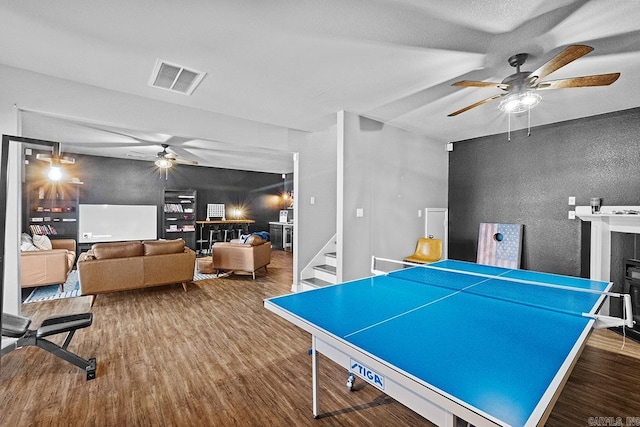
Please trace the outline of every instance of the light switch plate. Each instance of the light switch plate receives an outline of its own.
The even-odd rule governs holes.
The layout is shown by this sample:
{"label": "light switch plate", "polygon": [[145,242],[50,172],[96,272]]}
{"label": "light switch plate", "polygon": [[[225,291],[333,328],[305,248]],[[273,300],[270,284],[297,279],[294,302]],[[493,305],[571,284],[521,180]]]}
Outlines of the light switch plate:
{"label": "light switch plate", "polygon": [[363,217],[363,208],[357,208],[356,211],[356,217]]}
{"label": "light switch plate", "polygon": [[570,196],[568,199],[568,205],[575,206],[576,202],[576,201],[574,196]]}
{"label": "light switch plate", "polygon": [[576,218],[576,214],[575,211],[568,211],[568,219],[574,219]]}

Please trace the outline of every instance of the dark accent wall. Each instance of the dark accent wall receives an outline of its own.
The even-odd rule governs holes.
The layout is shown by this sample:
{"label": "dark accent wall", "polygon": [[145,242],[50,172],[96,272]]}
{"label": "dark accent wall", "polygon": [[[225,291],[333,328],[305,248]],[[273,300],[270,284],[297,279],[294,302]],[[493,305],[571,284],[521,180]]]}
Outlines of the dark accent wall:
{"label": "dark accent wall", "polygon": [[589,276],[589,228],[578,219],[568,220],[568,196],[575,196],[577,205],[589,205],[590,197],[601,197],[604,205],[640,205],[640,107],[617,112],[532,128],[531,135],[527,137],[526,129],[512,133],[510,143],[506,134],[495,135],[456,142],[453,151],[449,153],[449,254],[451,258],[475,261],[479,226],[480,222],[517,223],[524,224],[522,268],[578,276]]}
{"label": "dark accent wall", "polygon": [[[181,165],[171,169],[166,180],[164,174],[160,174],[154,162],[73,154],[76,161],[70,168],[71,173],[83,182],[80,193],[80,204],[153,204],[162,206],[162,189],[197,189],[197,219],[206,219],[206,203],[225,203],[229,220],[231,207],[242,207],[245,217],[257,221],[250,227],[250,231],[269,231],[269,221],[278,221],[279,210],[284,207],[282,197],[285,185],[291,186],[291,174],[284,181],[281,174]],[[29,163],[26,167],[26,178],[42,174],[39,170],[49,167],[47,163],[35,159],[35,154],[27,157]],[[161,227],[161,210],[158,209],[158,236],[162,236]]]}

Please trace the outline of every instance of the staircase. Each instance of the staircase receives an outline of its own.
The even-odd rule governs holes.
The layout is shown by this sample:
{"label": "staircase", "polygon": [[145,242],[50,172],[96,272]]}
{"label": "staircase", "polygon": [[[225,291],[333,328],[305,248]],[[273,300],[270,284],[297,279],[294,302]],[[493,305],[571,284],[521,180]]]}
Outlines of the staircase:
{"label": "staircase", "polygon": [[313,275],[314,276],[307,278],[300,280],[301,290],[303,291],[317,288],[337,283],[336,274],[336,252],[329,252],[324,254],[324,264],[315,265],[312,267]]}

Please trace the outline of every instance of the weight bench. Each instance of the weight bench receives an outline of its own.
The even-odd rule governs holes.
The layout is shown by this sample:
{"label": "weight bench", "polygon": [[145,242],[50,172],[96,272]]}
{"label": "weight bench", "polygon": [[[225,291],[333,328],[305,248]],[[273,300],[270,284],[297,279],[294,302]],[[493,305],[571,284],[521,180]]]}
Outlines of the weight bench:
{"label": "weight bench", "polygon": [[[2,350],[1,355],[3,356],[11,351],[28,346],[36,346],[85,370],[87,380],[95,379],[96,358],[86,360],[67,350],[69,344],[76,330],[88,327],[92,324],[93,317],[92,313],[87,313],[55,316],[45,319],[37,330],[28,329],[31,323],[31,319],[21,316],[6,313],[2,313],[2,337],[17,338],[16,342]],[[64,342],[61,347],[45,338],[45,337],[67,332]]]}

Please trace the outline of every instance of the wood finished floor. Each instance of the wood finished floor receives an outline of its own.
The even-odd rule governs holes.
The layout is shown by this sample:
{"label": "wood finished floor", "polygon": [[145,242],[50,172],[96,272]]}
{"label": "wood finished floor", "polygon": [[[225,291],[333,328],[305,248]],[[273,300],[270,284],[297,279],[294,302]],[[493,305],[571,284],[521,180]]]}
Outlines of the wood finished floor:
{"label": "wood finished floor", "polygon": [[[262,306],[262,299],[290,292],[292,254],[275,250],[267,275],[259,273],[254,282],[249,275],[194,282],[185,294],[180,285],[100,295],[91,309],[87,297],[23,305],[23,313],[33,317],[35,326],[52,314],[92,310],[95,324],[76,333],[69,349],[85,357],[97,357],[97,379],[87,382],[79,369],[37,348],[20,349],[3,357],[0,372],[0,426],[387,426],[428,426],[433,425],[375,389],[360,382],[357,392],[346,391],[344,370],[320,355],[321,410],[325,415],[315,421],[311,415],[311,361],[307,353],[310,343],[309,335],[267,311]],[[547,426],[587,426],[591,417],[640,417],[640,344],[628,340],[621,351],[622,337],[610,331],[594,331],[548,420]]]}

